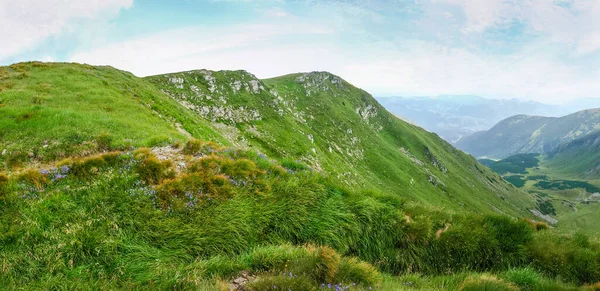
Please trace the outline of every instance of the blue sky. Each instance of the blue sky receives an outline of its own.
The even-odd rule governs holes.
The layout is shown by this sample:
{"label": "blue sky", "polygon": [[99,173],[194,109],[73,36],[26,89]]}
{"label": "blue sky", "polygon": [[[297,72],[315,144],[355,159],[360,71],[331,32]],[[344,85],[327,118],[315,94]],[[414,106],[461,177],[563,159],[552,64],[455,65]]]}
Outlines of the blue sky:
{"label": "blue sky", "polygon": [[423,95],[466,94],[497,98],[519,98],[555,103],[577,98],[600,97],[600,16],[600,0],[331,0],[327,1],[311,0],[64,0],[0,0],[0,37],[7,42],[0,47],[0,65],[31,60],[76,62],[113,66],[141,76],[194,69],[244,69],[264,78],[302,71],[329,71],[376,95]]}

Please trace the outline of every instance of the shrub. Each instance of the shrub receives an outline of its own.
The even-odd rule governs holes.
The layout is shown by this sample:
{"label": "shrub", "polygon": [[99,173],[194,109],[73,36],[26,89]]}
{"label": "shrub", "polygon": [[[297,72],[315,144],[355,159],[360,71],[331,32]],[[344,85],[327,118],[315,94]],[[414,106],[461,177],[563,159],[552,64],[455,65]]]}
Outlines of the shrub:
{"label": "shrub", "polygon": [[522,221],[523,221],[529,225],[533,230],[538,231],[546,230],[550,229],[550,227],[547,223],[535,221],[528,219],[522,219]]}
{"label": "shrub", "polygon": [[29,183],[33,184],[36,188],[41,189],[42,189],[48,184],[48,180],[46,175],[45,175],[39,171],[31,169],[30,169],[19,175],[18,180],[22,182]]}
{"label": "shrub", "polygon": [[532,230],[527,223],[512,218],[507,216],[487,216],[484,221],[486,227],[489,231],[498,241],[500,249],[508,255],[512,255],[519,256],[525,246],[532,238]]}
{"label": "shrub", "polygon": [[596,283],[584,286],[584,290],[593,291],[600,291],[600,282],[598,282]]}
{"label": "shrub", "polygon": [[584,235],[566,236],[557,235],[551,232],[538,232],[531,243],[527,247],[527,256],[535,268],[543,272],[551,277],[561,277],[568,281],[575,282],[582,284],[588,283],[592,283],[600,281],[600,246],[591,242]]}
{"label": "shrub", "polygon": [[176,178],[164,180],[157,188],[158,205],[164,209],[183,210],[187,209],[190,210],[209,202],[216,202],[230,199],[233,195],[233,187],[225,175],[213,175],[200,172],[191,174],[182,174]]}
{"label": "shrub", "polygon": [[308,246],[309,252],[316,256],[316,264],[315,268],[316,274],[316,280],[320,282],[328,282],[333,283],[335,279],[341,260],[341,256],[333,249],[327,246],[322,246],[318,247],[312,246]]}
{"label": "shrub", "polygon": [[480,275],[482,276],[468,278],[463,284],[459,290],[464,291],[483,291],[481,290],[490,291],[518,291],[519,289],[514,286],[499,279],[493,276],[487,275]]}
{"label": "shrub", "polygon": [[5,184],[9,181],[9,177],[5,174],[0,172],[0,185]]}
{"label": "shrub", "polygon": [[139,149],[134,152],[134,157],[139,161],[136,167],[136,171],[141,179],[142,180],[149,184],[160,184],[163,180],[175,177],[175,173],[172,162],[168,160],[161,161],[146,148],[142,149]]}
{"label": "shrub", "polygon": [[252,270],[256,272],[261,272],[275,270],[282,272],[286,272],[292,261],[304,258],[310,256],[309,252],[304,248],[295,247],[288,244],[283,245],[259,247],[254,249],[250,252],[241,256],[240,261]]}
{"label": "shrub", "polygon": [[65,166],[69,166],[69,172],[76,177],[86,179],[98,174],[101,168],[107,165],[101,155],[94,156],[82,158],[73,160],[71,159],[66,159],[56,164],[60,167]]}
{"label": "shrub", "polygon": [[501,274],[501,277],[507,281],[514,284],[523,290],[531,290],[543,279],[539,273],[533,269],[529,267],[521,268],[511,269]]}
{"label": "shrub", "polygon": [[379,272],[371,265],[365,262],[363,262],[355,258],[349,258],[351,259],[343,258],[335,277],[335,282],[339,282],[352,283],[362,284],[368,286],[373,286],[378,284],[381,280],[381,276]]}
{"label": "shrub", "polygon": [[200,140],[196,139],[192,139],[188,141],[183,149],[183,154],[194,155],[205,155],[224,150],[223,148],[215,143],[209,141],[207,142]]}
{"label": "shrub", "polygon": [[211,155],[200,158],[200,159],[188,166],[188,172],[194,175],[208,176],[213,175],[221,175],[227,178],[234,186],[246,186],[250,187],[258,194],[262,194],[271,190],[270,186],[262,179],[266,172],[257,167],[255,163],[245,158],[236,159],[226,158],[221,156]]}

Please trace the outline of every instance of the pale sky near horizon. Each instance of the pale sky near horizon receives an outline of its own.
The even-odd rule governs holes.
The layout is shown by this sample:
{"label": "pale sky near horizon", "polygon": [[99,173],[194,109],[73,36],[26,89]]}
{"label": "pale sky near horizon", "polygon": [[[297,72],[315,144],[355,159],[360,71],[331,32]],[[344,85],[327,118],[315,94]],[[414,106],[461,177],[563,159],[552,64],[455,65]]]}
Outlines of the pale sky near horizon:
{"label": "pale sky near horizon", "polygon": [[93,0],[0,0],[0,66],[30,60],[75,62],[113,66],[141,76],[195,69],[243,69],[263,78],[304,71],[329,71],[376,95],[477,95],[492,98],[515,98],[557,103],[578,98],[600,98],[600,0],[377,0],[367,1],[345,0]]}

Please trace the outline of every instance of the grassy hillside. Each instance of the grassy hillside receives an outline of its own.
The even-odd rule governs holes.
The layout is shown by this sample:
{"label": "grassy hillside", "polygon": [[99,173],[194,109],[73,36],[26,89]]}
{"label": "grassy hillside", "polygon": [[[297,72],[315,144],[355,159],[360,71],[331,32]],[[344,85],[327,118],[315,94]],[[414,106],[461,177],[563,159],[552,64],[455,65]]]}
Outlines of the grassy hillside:
{"label": "grassy hillside", "polygon": [[595,132],[560,146],[557,150],[550,154],[550,157],[548,161],[548,166],[553,168],[556,171],[564,175],[578,178],[591,179],[598,179],[600,172],[600,132]]}
{"label": "grassy hillside", "polygon": [[600,129],[600,109],[589,109],[559,118],[534,116],[520,115],[508,118],[500,122],[488,131],[478,133],[462,138],[455,146],[477,157],[502,158],[521,153],[538,153],[542,154],[554,152],[561,144],[566,143],[587,135]]}
{"label": "grassy hillside", "polygon": [[480,165],[471,157],[455,149],[437,136],[400,120],[388,112],[367,93],[353,86],[336,76],[323,72],[290,75],[267,80],[259,80],[249,73],[242,71],[223,71],[215,72],[203,70],[149,77],[148,79],[164,92],[205,118],[213,121],[215,127],[226,133],[226,137],[235,145],[260,151],[271,157],[299,161],[349,187],[360,189],[376,189],[383,192],[394,193],[414,201],[455,210],[475,209],[486,212],[498,210],[514,215],[525,215],[527,206],[531,205],[527,195],[520,193],[502,181],[500,177]]}
{"label": "grassy hillside", "polygon": [[[229,290],[243,286],[248,290],[404,290],[480,290],[485,287],[506,290],[594,290],[588,285],[600,280],[600,244],[584,235],[560,235],[543,223],[522,219],[529,199],[482,166],[438,138],[389,115],[368,94],[327,73],[302,74],[261,81],[244,72],[190,72],[150,78],[152,83],[115,69],[71,64],[27,63],[2,68],[0,114],[4,165],[0,175],[0,286],[10,290],[98,289],[103,290],[128,289]],[[53,89],[44,94],[37,92],[40,83]],[[32,96],[42,96],[45,101],[32,105]],[[8,159],[16,152],[28,152],[22,157]],[[68,123],[53,121],[71,115]],[[31,110],[36,114],[19,118]],[[79,133],[80,140],[69,139]]]}
{"label": "grassy hillside", "polygon": [[22,63],[0,68],[0,162],[7,169],[24,166],[30,163],[41,163],[58,160],[69,156],[86,155],[111,149],[126,149],[144,146],[156,146],[187,141],[188,132],[194,135],[226,142],[202,120],[190,111],[182,110],[182,107],[149,84],[131,74],[108,67],[95,67],[83,65],[38,63]]}

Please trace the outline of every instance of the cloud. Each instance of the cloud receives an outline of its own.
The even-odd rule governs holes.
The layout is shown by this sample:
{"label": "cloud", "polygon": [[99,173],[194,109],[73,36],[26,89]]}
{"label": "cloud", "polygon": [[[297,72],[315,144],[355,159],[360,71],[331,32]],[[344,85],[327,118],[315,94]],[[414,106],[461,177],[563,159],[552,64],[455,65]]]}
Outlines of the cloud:
{"label": "cloud", "polygon": [[[131,71],[142,76],[161,73],[202,68],[219,69],[246,69],[258,74],[269,75],[275,71],[280,72],[294,68],[293,64],[309,55],[304,51],[312,46],[311,51],[320,50],[324,47],[319,40],[329,37],[334,31],[329,28],[313,24],[298,22],[293,19],[284,19],[283,22],[259,24],[243,24],[217,28],[206,26],[197,26],[165,31],[150,36],[137,38],[124,42],[75,53],[69,61],[97,64],[112,65],[119,68]],[[314,42],[310,42],[310,38],[316,38]],[[306,64],[313,62],[307,60]]]}
{"label": "cloud", "polygon": [[422,95],[471,94],[499,98],[508,98],[531,99],[544,102],[559,103],[569,99],[580,97],[597,97],[596,93],[600,91],[600,83],[596,81],[600,74],[600,69],[589,70],[565,64],[554,59],[552,55],[527,55],[489,56],[478,54],[462,49],[450,49],[431,44],[414,44],[410,51],[402,52],[376,52],[375,56],[363,62],[355,62],[347,65],[341,71],[345,73],[344,78],[370,89],[372,93],[383,95],[393,95],[400,91],[405,95]]}
{"label": "cloud", "polygon": [[[464,14],[465,20],[463,27],[463,33],[481,33],[489,29],[515,22],[525,23],[531,33],[535,33],[548,38],[553,42],[574,45],[576,48],[575,52],[579,54],[587,54],[595,52],[600,49],[600,41],[598,37],[600,33],[600,0],[592,0],[552,1],[548,0],[440,0],[440,1],[460,8]],[[436,5],[437,1],[430,1],[429,5]]]}
{"label": "cloud", "polygon": [[[210,2],[210,5],[241,5],[249,13],[243,15],[244,23],[234,22],[224,25],[199,24],[160,31],[160,25],[156,32],[117,41],[108,39],[95,43],[85,40],[63,60],[117,67],[141,76],[196,69],[245,69],[263,78],[304,71],[324,70],[337,74],[358,86],[378,95],[421,95],[470,94],[501,98],[531,99],[556,103],[570,98],[599,96],[600,83],[600,24],[594,15],[600,15],[600,0],[574,0],[557,4],[548,0],[385,0],[373,1],[343,0],[322,1],[312,0],[221,0],[247,2],[242,4]],[[116,0],[111,0],[113,5],[96,7],[95,12],[83,13],[88,18],[111,15],[130,4]],[[72,27],[72,17],[63,17],[54,34]],[[40,51],[40,58],[53,54]]]}
{"label": "cloud", "polygon": [[134,0],[87,0],[83,1],[55,0],[46,0],[42,1],[34,0],[0,0],[0,38],[2,42],[0,49],[0,60],[20,53],[35,46],[47,38],[61,33],[66,30],[74,28],[73,21],[91,20],[100,17],[107,17],[114,16],[120,9],[132,7]]}

